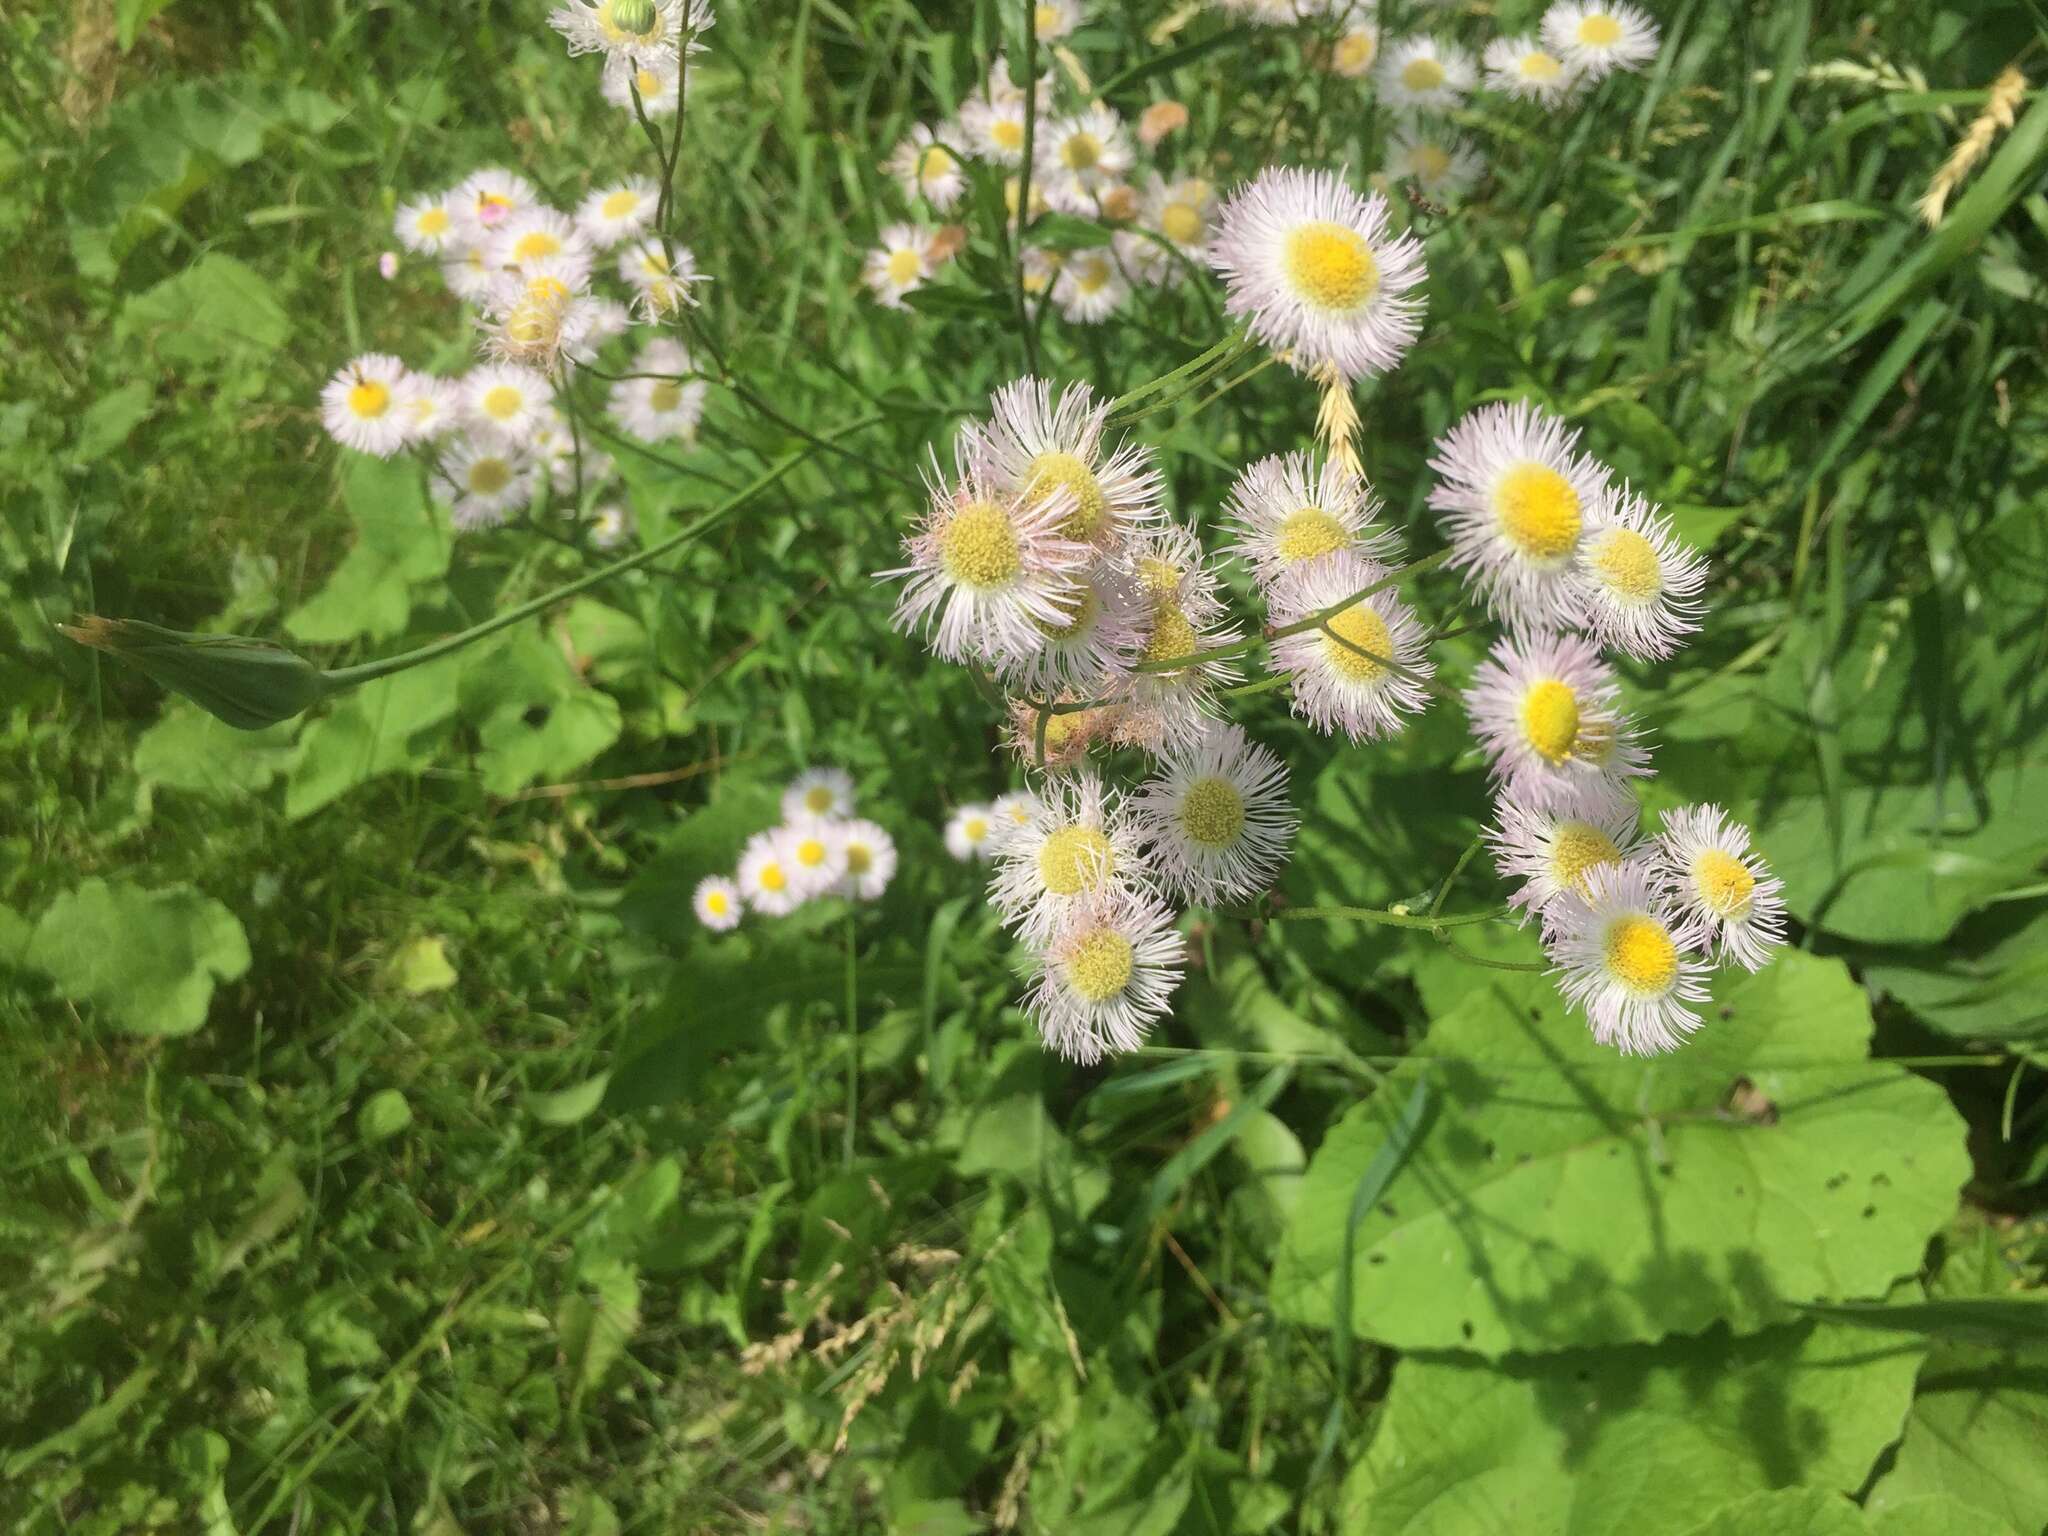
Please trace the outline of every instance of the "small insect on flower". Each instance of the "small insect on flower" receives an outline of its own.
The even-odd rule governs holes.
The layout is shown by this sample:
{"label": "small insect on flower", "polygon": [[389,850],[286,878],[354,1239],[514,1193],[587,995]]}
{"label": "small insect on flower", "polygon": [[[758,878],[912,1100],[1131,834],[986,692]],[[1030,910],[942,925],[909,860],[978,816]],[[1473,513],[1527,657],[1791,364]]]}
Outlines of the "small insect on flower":
{"label": "small insect on flower", "polygon": [[1596,459],[1577,451],[1578,433],[1536,406],[1520,402],[1484,406],[1468,414],[1436,444],[1429,464],[1438,479],[1427,501],[1439,515],[1452,548],[1451,566],[1464,570],[1491,613],[1522,629],[1563,628],[1574,622],[1577,606],[1573,571],[1588,513],[1609,484],[1607,471]]}
{"label": "small insect on flower", "polygon": [[1666,892],[1693,926],[1702,946],[1711,941],[1720,957],[1753,972],[1761,969],[1785,939],[1786,910],[1781,880],[1772,875],[1761,857],[1750,848],[1750,829],[1729,819],[1719,806],[1707,804],[1666,811],[1657,845],[1655,874]]}
{"label": "small insect on flower", "polygon": [[1669,520],[1655,506],[1624,488],[1604,494],[1592,507],[1575,561],[1583,623],[1599,644],[1645,661],[1670,657],[1697,628],[1705,607],[1700,599],[1709,567],[1704,557],[1680,543]]}
{"label": "small insect on flower", "polygon": [[540,204],[539,194],[528,180],[500,167],[485,167],[465,178],[448,196],[457,224],[457,244],[483,246],[515,216]]}
{"label": "small insect on flower", "polygon": [[1700,1015],[1687,1005],[1706,1001],[1706,965],[1666,897],[1658,891],[1646,863],[1632,861],[1593,867],[1585,873],[1586,896],[1570,895],[1556,905],[1554,924],[1545,946],[1565,1000],[1585,1013],[1596,1041],[1633,1056],[1674,1051],[1700,1023]]}
{"label": "small insect on flower", "polygon": [[989,422],[973,428],[996,483],[1006,491],[1040,503],[1066,492],[1069,515],[1059,530],[1064,537],[1103,549],[1118,548],[1133,530],[1160,523],[1164,517],[1164,483],[1154,450],[1136,443],[1106,441],[1110,402],[1098,399],[1089,384],[1076,381],[1065,386],[1055,399],[1050,382],[1026,375],[1001,387],[992,395]]}
{"label": "small insect on flower", "polygon": [[855,809],[855,784],[850,774],[836,766],[805,769],[796,775],[781,794],[780,811],[786,822],[805,818],[837,819],[850,817]]}
{"label": "small insect on flower", "polygon": [[607,101],[622,111],[633,112],[636,93],[639,100],[639,111],[651,121],[659,121],[675,115],[681,107],[682,71],[676,56],[664,56],[651,60],[608,59],[601,77],[600,90]]}
{"label": "small insect on flower", "polygon": [[785,853],[792,879],[805,897],[827,894],[842,881],[847,871],[847,861],[840,822],[819,817],[803,817],[792,821],[782,828]]}
{"label": "small insect on flower", "polygon": [[1619,707],[1617,682],[1590,641],[1574,636],[1537,636],[1521,641],[1503,637],[1476,671],[1463,699],[1474,731],[1490,758],[1492,775],[1510,799],[1535,808],[1555,804],[1561,793],[1607,780],[1613,783],[1649,774],[1648,754],[1635,739],[1635,725]]}
{"label": "small insect on flower", "polygon": [[631,177],[614,185],[593,190],[578,208],[574,221],[583,238],[595,249],[609,250],[624,241],[642,235],[652,223],[658,210],[660,198],[659,189],[651,177]]}
{"label": "small insect on flower", "polygon": [[1123,306],[1132,292],[1130,284],[1119,269],[1109,247],[1101,247],[1073,253],[1062,266],[1053,286],[1052,299],[1066,321],[1078,324],[1099,324]]}
{"label": "small insect on flower", "polygon": [[999,829],[989,806],[973,804],[956,808],[944,827],[944,840],[948,853],[956,860],[962,862],[987,860],[993,852],[992,839]]}
{"label": "small insect on flower", "polygon": [[474,368],[462,381],[462,398],[468,420],[480,431],[492,434],[510,446],[530,446],[543,424],[554,394],[546,378],[535,370],[514,364],[496,363]]}
{"label": "small insect on flower", "polygon": [[990,896],[1007,925],[1032,943],[1042,943],[1074,907],[1092,896],[1144,884],[1135,829],[1119,801],[1095,772],[1084,770],[1049,780],[1029,821],[1002,829],[995,847],[997,866]]}
{"label": "small insect on flower", "polygon": [[437,255],[450,248],[459,237],[455,192],[444,192],[420,196],[400,205],[394,224],[395,236],[406,249],[421,254]]}
{"label": "small insect on flower", "polygon": [[873,821],[857,820],[841,824],[839,834],[847,868],[839,893],[862,901],[879,899],[891,882],[898,866],[897,848],[887,832]]}
{"label": "small insect on flower", "polygon": [[743,915],[744,906],[740,888],[733,880],[722,876],[707,876],[694,887],[692,901],[693,909],[700,923],[714,931],[725,932],[737,927]]}
{"label": "small insect on flower", "polygon": [[409,375],[402,361],[393,355],[372,353],[358,356],[338,371],[322,389],[321,410],[324,429],[341,446],[387,459],[405,445],[412,435],[412,419],[402,406]]}
{"label": "small insect on flower", "polygon": [[1106,1055],[1138,1049],[1151,1025],[1166,1014],[1172,993],[1186,968],[1186,947],[1171,912],[1153,896],[1129,891],[1105,894],[1078,907],[1049,937],[1024,1004],[1046,1047],[1064,1058],[1090,1065]]}
{"label": "small insect on flower", "polygon": [[1614,70],[1636,70],[1656,56],[1660,37],[1655,23],[1641,8],[1620,0],[1560,0],[1544,13],[1539,31],[1550,51],[1594,81]]}
{"label": "small insect on flower", "polygon": [[1252,741],[1236,725],[1220,725],[1185,747],[1169,750],[1156,774],[1142,786],[1130,805],[1132,817],[1149,862],[1166,888],[1190,900],[1208,902],[1248,899],[1270,886],[1283,864],[1298,822],[1288,799],[1288,771],[1279,756]]}
{"label": "small insect on flower", "polygon": [[1071,34],[1082,22],[1082,11],[1078,0],[1041,0],[1033,9],[1033,30],[1038,41],[1042,43],[1055,41]]}
{"label": "small insect on flower", "polygon": [[645,344],[634,359],[630,377],[620,379],[611,386],[607,404],[612,415],[628,433],[645,442],[659,442],[670,438],[692,443],[703,413],[708,387],[704,380],[688,376],[694,371],[693,359],[681,343],[659,336]]}
{"label": "small insect on flower", "polygon": [[1224,530],[1230,537],[1223,547],[1246,561],[1262,589],[1269,591],[1278,583],[1348,551],[1385,564],[1399,557],[1400,540],[1390,531],[1373,527],[1381,506],[1368,484],[1344,465],[1300,452],[1258,459],[1238,476],[1224,504]]}
{"label": "small insect on flower", "polygon": [[1094,551],[1060,532],[1075,516],[1073,493],[1063,488],[1049,495],[1028,497],[1006,492],[998,482],[977,435],[963,431],[956,443],[956,477],[942,481],[935,461],[927,472],[930,507],[904,545],[908,565],[879,573],[878,579],[905,579],[893,620],[903,630],[929,629],[931,650],[943,659],[1008,663],[1042,649],[1046,632],[1070,621],[1071,615],[1063,605]]}
{"label": "small insect on flower", "polygon": [[437,474],[451,505],[453,525],[461,532],[502,524],[510,513],[530,505],[536,488],[535,469],[529,452],[506,444],[494,435],[457,437],[445,450]]}
{"label": "small insect on flower", "polygon": [[[1426,654],[1424,630],[1412,612],[1388,587],[1351,601],[1313,629],[1278,639],[1273,644],[1274,665],[1290,677],[1293,711],[1325,734],[1341,731],[1356,743],[1398,734],[1408,717],[1427,708],[1434,667]],[[1319,562],[1284,584],[1273,613],[1283,624],[1292,624],[1329,609],[1386,580],[1390,572],[1376,562],[1348,551]]]}
{"label": "small insect on flower", "polygon": [[786,841],[780,829],[754,834],[744,846],[737,871],[737,883],[748,906],[767,916],[783,916],[796,909],[807,898],[790,863]]}
{"label": "small insect on flower", "polygon": [[909,224],[895,224],[882,229],[879,245],[868,253],[863,264],[862,279],[877,301],[888,309],[907,309],[904,296],[924,285],[933,270],[929,254],[934,232],[928,227]]}
{"label": "small insect on flower", "polygon": [[1133,162],[1133,152],[1126,127],[1115,112],[1097,103],[1072,116],[1041,124],[1035,146],[1034,184],[1042,187],[1048,204],[1056,210],[1081,215],[1095,215],[1100,197],[1125,176]]}
{"label": "small insect on flower", "polygon": [[1419,121],[1398,125],[1389,132],[1385,174],[1392,179],[1412,181],[1419,192],[1430,198],[1454,200],[1470,189],[1486,171],[1485,158],[1465,141],[1444,128]]}
{"label": "small insect on flower", "polygon": [[1568,99],[1582,82],[1581,73],[1543,45],[1532,35],[1498,38],[1488,45],[1483,56],[1486,84],[1513,99],[1531,101],[1544,105],[1557,105]]}
{"label": "small insect on flower", "polygon": [[632,536],[635,526],[633,515],[629,509],[616,502],[596,507],[592,514],[589,525],[589,535],[592,546],[600,550],[612,550],[620,547]]}
{"label": "small insect on flower", "polygon": [[1384,197],[1359,195],[1332,172],[1270,167],[1226,203],[1208,256],[1226,282],[1228,313],[1247,317],[1252,335],[1287,358],[1297,372],[1314,376],[1328,363],[1348,380],[1392,370],[1417,337],[1423,308],[1421,298],[1408,296],[1425,277],[1421,243],[1413,235],[1393,236]]}
{"label": "small insect on flower", "polygon": [[1496,820],[1484,833],[1502,879],[1522,881],[1509,903],[1521,909],[1524,923],[1532,915],[1540,917],[1547,933],[1553,925],[1556,908],[1567,896],[1588,896],[1587,873],[1596,868],[1620,865],[1636,851],[1638,809],[1633,799],[1605,784],[1593,783],[1558,794],[1548,806],[1529,806],[1504,798],[1496,804]]}
{"label": "small insect on flower", "polygon": [[903,195],[914,205],[921,197],[931,208],[944,212],[958,201],[966,186],[965,172],[954,150],[939,142],[937,135],[929,125],[918,122],[892,152],[882,168],[897,181]]}
{"label": "small insect on flower", "polygon": [[1471,55],[1455,45],[1441,43],[1429,36],[1417,36],[1390,43],[1379,64],[1379,86],[1383,100],[1395,111],[1411,113],[1448,113],[1461,105],[1476,83],[1476,69]]}

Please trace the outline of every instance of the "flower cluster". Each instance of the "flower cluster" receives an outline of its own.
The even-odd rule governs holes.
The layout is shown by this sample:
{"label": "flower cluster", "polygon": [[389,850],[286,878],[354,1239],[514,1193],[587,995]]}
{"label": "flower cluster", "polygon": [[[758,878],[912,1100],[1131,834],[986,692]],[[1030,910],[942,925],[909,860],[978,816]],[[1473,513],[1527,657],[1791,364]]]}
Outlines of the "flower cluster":
{"label": "flower cluster", "polygon": [[717,932],[737,928],[746,909],[767,916],[784,916],[819,896],[839,896],[858,901],[876,900],[885,892],[897,869],[897,850],[887,831],[871,821],[854,817],[854,787],[850,776],[838,768],[819,768],[800,773],[781,796],[782,824],[752,836],[744,846],[734,876],[708,876],[695,887],[692,906],[700,922]]}

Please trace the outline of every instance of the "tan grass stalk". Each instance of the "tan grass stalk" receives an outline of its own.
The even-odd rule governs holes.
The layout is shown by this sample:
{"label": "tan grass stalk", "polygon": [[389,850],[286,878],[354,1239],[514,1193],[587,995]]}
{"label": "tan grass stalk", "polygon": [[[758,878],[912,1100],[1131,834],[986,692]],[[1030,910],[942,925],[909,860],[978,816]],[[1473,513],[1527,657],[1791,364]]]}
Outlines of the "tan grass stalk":
{"label": "tan grass stalk", "polygon": [[1317,435],[1330,457],[1362,479],[1364,472],[1356,441],[1362,425],[1352,396],[1350,384],[1332,364],[1326,362],[1318,368],[1313,376],[1322,389],[1316,424]]}
{"label": "tan grass stalk", "polygon": [[2026,77],[2017,65],[2008,66],[1991,85],[1986,103],[1934,176],[1916,206],[1922,221],[1931,228],[1939,223],[1952,196],[1987,155],[1998,136],[2012,126],[2028,88]]}

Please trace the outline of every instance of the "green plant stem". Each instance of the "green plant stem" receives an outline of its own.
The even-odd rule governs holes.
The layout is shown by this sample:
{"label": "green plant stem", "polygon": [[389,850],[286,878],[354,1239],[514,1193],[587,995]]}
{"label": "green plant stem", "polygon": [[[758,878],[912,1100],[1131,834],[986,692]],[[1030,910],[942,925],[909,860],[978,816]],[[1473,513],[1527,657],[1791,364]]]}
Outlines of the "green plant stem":
{"label": "green plant stem", "polygon": [[1509,909],[1505,906],[1481,912],[1444,915],[1433,913],[1420,915],[1389,909],[1375,909],[1347,906],[1321,906],[1283,909],[1269,914],[1272,920],[1318,919],[1360,921],[1388,926],[1429,931],[1438,934],[1446,930],[1497,921],[1505,917]]}
{"label": "green plant stem", "polygon": [[1134,403],[1171,386],[1184,382],[1190,385],[1201,382],[1206,373],[1220,363],[1234,360],[1235,356],[1250,349],[1254,345],[1247,336],[1234,331],[1186,363],[1116,398],[1111,404],[1109,415],[1113,422],[1123,416]]}
{"label": "green plant stem", "polygon": [[843,1164],[850,1168],[854,1160],[858,1126],[860,1094],[857,951],[854,915],[849,911],[845,925],[846,965],[847,1107],[842,1153]]}
{"label": "green plant stem", "polygon": [[1024,269],[1025,231],[1030,219],[1030,196],[1038,109],[1036,11],[1035,0],[1021,0],[1025,71],[1025,116],[1015,226],[1013,278],[1019,329],[1028,373],[1035,375],[1039,372],[1036,339],[1027,301]]}

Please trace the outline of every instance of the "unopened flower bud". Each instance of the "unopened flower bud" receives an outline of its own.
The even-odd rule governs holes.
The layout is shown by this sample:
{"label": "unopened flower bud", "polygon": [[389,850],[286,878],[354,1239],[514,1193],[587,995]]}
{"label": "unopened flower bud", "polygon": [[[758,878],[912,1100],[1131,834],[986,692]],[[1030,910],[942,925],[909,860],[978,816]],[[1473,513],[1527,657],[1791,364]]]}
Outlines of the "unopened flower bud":
{"label": "unopened flower bud", "polygon": [[928,244],[926,254],[928,263],[935,267],[953,258],[967,242],[967,231],[964,225],[949,224],[940,227],[934,234]]}
{"label": "unopened flower bud", "polygon": [[623,32],[638,37],[645,36],[654,28],[656,17],[656,8],[652,0],[613,0],[610,14],[613,25]]}
{"label": "unopened flower bud", "polygon": [[178,632],[138,621],[82,616],[74,624],[57,626],[70,639],[130,662],[165,687],[188,698],[230,726],[254,731],[300,714],[331,690],[327,678],[317,667],[287,649],[259,639]]}
{"label": "unopened flower bud", "polygon": [[387,250],[380,255],[378,261],[378,270],[381,277],[387,281],[395,279],[399,270],[399,258],[395,252]]}
{"label": "unopened flower bud", "polygon": [[1100,207],[1104,216],[1113,221],[1129,221],[1138,217],[1139,201],[1137,190],[1127,185],[1117,185],[1106,190],[1101,194]]}
{"label": "unopened flower bud", "polygon": [[1167,136],[1185,126],[1189,120],[1188,109],[1178,101],[1167,100],[1155,103],[1146,109],[1139,120],[1138,136],[1145,146],[1154,147]]}

